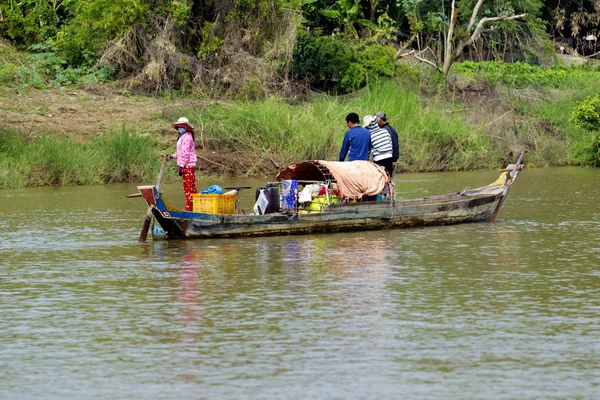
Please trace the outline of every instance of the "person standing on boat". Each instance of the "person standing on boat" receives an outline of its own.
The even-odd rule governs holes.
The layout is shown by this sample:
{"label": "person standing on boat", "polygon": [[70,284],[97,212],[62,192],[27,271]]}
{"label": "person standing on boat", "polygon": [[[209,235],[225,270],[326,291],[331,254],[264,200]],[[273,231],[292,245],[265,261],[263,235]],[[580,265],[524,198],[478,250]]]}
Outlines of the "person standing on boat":
{"label": "person standing on boat", "polygon": [[344,161],[348,154],[348,161],[363,160],[368,161],[371,148],[371,137],[369,131],[361,126],[359,116],[355,113],[349,113],[346,118],[347,125],[349,129],[345,134],[341,149],[339,156],[339,161]]}
{"label": "person standing on boat", "polygon": [[186,200],[185,207],[185,211],[193,211],[193,205],[192,194],[198,193],[195,182],[195,175],[197,159],[194,140],[194,128],[186,117],[181,117],[173,126],[178,132],[177,149],[175,153],[167,156],[167,160],[176,159],[178,167],[178,172],[179,176],[183,176],[183,187]]}
{"label": "person standing on boat", "polygon": [[380,128],[378,125],[379,118],[370,115],[363,118],[363,126],[370,132],[370,136],[373,160],[374,163],[385,168],[389,175],[391,176],[393,168],[392,161],[393,152],[392,151],[392,142],[391,137],[387,130]]}
{"label": "person standing on boat", "polygon": [[399,159],[399,144],[398,135],[396,131],[390,125],[387,121],[386,114],[382,112],[378,112],[374,115],[379,118],[378,125],[381,128],[387,130],[390,135],[392,142],[392,168],[390,176],[393,176],[393,173],[397,164],[397,160]]}

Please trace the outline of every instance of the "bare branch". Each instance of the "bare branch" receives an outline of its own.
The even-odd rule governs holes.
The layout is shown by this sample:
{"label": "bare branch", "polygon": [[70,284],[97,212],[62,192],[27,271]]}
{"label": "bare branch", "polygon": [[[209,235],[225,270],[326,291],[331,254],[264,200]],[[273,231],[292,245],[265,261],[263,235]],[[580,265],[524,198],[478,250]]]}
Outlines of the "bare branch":
{"label": "bare branch", "polygon": [[395,56],[395,59],[399,59],[405,57],[412,56],[419,61],[427,64],[439,71],[441,71],[440,67],[435,63],[431,61],[424,58],[420,57],[420,55],[428,50],[432,51],[429,47],[419,52],[412,50],[409,52],[401,54],[399,53],[403,50],[402,49],[397,52]]}
{"label": "bare branch", "polygon": [[478,1],[473,10],[472,14],[467,30],[470,33],[475,23],[477,16],[482,5],[485,0],[478,0]]}
{"label": "bare branch", "polygon": [[401,53],[404,49],[405,48],[398,50],[396,54],[395,55],[395,59],[397,59],[405,57],[410,55],[416,53],[416,50],[412,50],[406,53]]}
{"label": "bare branch", "polygon": [[527,17],[528,13],[518,14],[518,15],[498,17],[486,17],[481,19],[478,24],[470,39],[467,42],[467,46],[477,40],[480,34],[484,24],[488,22],[503,21],[513,20],[522,18]]}
{"label": "bare branch", "polygon": [[438,65],[433,62],[415,55],[415,58],[418,60],[431,66],[437,70],[440,71],[440,69]]}
{"label": "bare branch", "polygon": [[482,32],[484,24],[489,22],[504,21],[513,20],[526,17],[528,13],[518,14],[518,15],[498,17],[486,17],[481,19],[477,25],[475,30],[471,36],[467,41],[461,41],[457,47],[456,55],[460,55],[464,49],[466,47],[474,43],[478,39]]}
{"label": "bare branch", "polygon": [[493,121],[484,125],[486,127],[495,123],[514,111],[516,110],[512,109]]}
{"label": "bare branch", "polygon": [[592,58],[598,55],[600,55],[600,52],[598,52],[591,55],[587,56],[584,57],[587,58]]}

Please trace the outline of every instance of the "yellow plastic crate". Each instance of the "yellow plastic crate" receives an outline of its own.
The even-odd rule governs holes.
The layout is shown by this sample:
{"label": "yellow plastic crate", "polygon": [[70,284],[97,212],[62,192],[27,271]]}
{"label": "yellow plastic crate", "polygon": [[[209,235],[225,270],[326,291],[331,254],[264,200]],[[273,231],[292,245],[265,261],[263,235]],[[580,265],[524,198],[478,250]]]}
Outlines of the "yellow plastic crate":
{"label": "yellow plastic crate", "polygon": [[234,214],[236,211],[236,203],[237,193],[232,194],[224,194],[220,195],[216,194],[192,194],[193,204],[193,211],[196,212],[212,214]]}

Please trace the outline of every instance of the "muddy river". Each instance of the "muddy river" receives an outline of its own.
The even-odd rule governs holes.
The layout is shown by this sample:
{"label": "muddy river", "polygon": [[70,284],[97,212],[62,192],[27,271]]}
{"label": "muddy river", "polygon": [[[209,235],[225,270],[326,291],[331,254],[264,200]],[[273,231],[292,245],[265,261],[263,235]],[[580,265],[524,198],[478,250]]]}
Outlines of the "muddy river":
{"label": "muddy river", "polygon": [[[600,392],[600,169],[524,169],[495,222],[441,227],[303,236],[137,243],[146,208],[142,199],[125,199],[126,194],[136,192],[134,185],[21,189],[0,191],[0,399],[494,399],[598,399]],[[440,194],[493,182],[498,172],[402,174],[395,179],[400,198]],[[260,187],[261,181],[198,181],[198,187],[248,185]],[[162,185],[174,205],[183,205],[180,184]],[[250,210],[254,194],[242,191],[242,207]]]}

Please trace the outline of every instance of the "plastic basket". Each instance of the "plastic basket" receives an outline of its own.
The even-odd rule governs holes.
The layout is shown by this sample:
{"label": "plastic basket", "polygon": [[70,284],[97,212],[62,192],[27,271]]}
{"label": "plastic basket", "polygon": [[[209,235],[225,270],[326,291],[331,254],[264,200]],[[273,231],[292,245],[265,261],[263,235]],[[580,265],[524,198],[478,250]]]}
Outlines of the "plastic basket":
{"label": "plastic basket", "polygon": [[192,194],[193,206],[193,211],[195,212],[211,214],[234,214],[236,211],[236,203],[237,193],[225,194],[220,195],[216,194]]}

